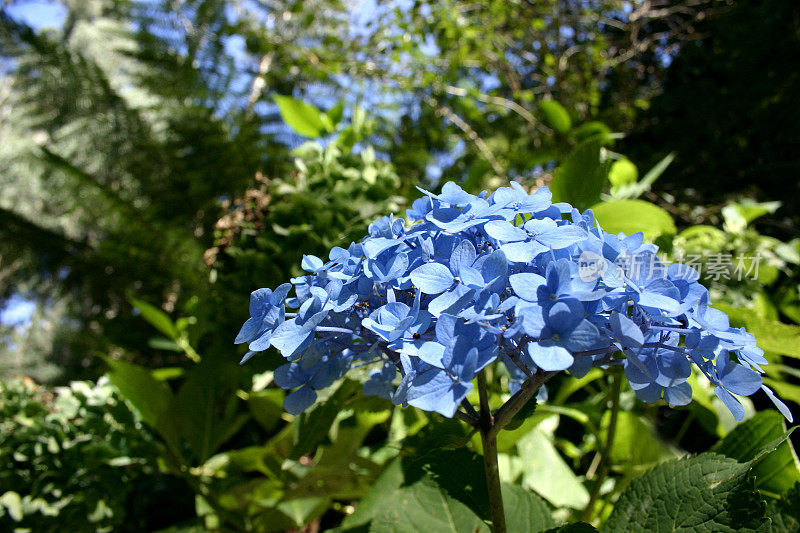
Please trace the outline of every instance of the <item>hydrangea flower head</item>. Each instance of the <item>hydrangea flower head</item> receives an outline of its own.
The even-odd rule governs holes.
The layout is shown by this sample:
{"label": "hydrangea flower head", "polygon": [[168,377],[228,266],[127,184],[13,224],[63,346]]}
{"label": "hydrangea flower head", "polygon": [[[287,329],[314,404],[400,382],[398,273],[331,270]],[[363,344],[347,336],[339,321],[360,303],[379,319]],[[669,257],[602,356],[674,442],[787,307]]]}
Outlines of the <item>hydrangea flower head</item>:
{"label": "hydrangea flower head", "polygon": [[727,315],[709,305],[708,292],[699,282],[697,272],[687,266],[661,264],[655,245],[644,243],[642,235],[609,235],[597,224],[591,211],[581,213],[566,204],[553,204],[546,186],[529,195],[518,183],[475,196],[448,181],[439,195],[426,191],[407,212],[408,222],[390,215],[372,223],[363,241],[331,250],[328,259],[305,255],[301,267],[309,273],[275,289],[259,289],[251,294],[250,317],[235,340],[250,347],[242,362],[273,345],[288,361],[274,373],[276,385],[293,390],[283,404],[294,415],[313,405],[317,393],[353,368],[372,365],[363,393],[391,398],[394,402],[453,417],[482,369],[493,362],[506,368],[512,393],[518,392],[521,382],[534,376],[565,371],[581,377],[593,367],[623,366],[628,381],[641,401],[685,405],[691,401],[692,390],[688,382],[692,365],[702,372],[737,420],[743,419],[744,409],[736,396],[749,396],[761,388],[790,421],[792,413],[762,382],[763,353],[747,331],[730,327]]}

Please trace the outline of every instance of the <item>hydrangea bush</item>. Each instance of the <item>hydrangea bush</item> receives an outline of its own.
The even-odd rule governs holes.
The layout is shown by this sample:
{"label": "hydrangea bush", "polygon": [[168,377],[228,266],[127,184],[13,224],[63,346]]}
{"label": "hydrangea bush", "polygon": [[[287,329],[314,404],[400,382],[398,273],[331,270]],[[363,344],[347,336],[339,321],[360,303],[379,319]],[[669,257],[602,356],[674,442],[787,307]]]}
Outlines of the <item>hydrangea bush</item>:
{"label": "hydrangea bush", "polygon": [[[546,380],[564,370],[579,378],[595,367],[607,369],[620,364],[628,381],[641,401],[685,405],[693,399],[689,382],[693,364],[714,386],[715,393],[738,421],[746,414],[736,396],[749,396],[762,389],[789,421],[790,411],[761,380],[762,366],[767,363],[753,336],[743,329],[731,328],[726,314],[710,306],[708,292],[692,268],[659,260],[656,245],[644,243],[642,235],[606,234],[588,210],[582,213],[565,203],[554,203],[546,186],[530,194],[518,183],[474,196],[450,181],[438,195],[427,191],[407,212],[408,221],[390,216],[371,223],[368,236],[346,248],[332,248],[327,261],[306,255],[301,264],[308,273],[274,289],[258,289],[251,295],[250,314],[235,341],[250,345],[242,362],[273,345],[289,362],[275,370],[274,383],[285,389],[296,389],[285,398],[284,408],[298,415],[316,401],[317,393],[354,368],[373,365],[363,393],[390,398],[393,402],[462,419],[481,431],[490,490],[497,471],[494,437],[535,394],[543,394]],[[499,362],[507,372],[511,398],[493,414],[488,409],[484,368]],[[480,401],[478,410],[466,398],[477,382]],[[501,514],[494,514],[495,530],[503,530]],[[498,488],[492,504],[502,509]]]}

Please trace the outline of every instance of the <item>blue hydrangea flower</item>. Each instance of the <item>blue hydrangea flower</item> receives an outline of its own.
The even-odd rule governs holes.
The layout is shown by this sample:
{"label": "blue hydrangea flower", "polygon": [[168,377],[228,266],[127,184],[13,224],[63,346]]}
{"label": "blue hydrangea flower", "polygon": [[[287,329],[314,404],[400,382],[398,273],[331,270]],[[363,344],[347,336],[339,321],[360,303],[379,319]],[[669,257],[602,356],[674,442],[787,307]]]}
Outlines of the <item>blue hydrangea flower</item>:
{"label": "blue hydrangea flower", "polygon": [[581,377],[592,368],[621,364],[632,389],[642,401],[684,405],[693,397],[688,380],[694,367],[714,385],[716,394],[739,420],[745,415],[737,396],[752,395],[760,389],[789,420],[791,412],[760,379],[766,361],[753,336],[743,329],[731,328],[726,314],[713,308],[695,270],[681,265],[662,265],[655,246],[644,242],[642,233],[609,235],[598,224],[590,210],[582,213],[565,204],[553,204],[550,192],[544,187],[530,194],[517,183],[475,196],[449,181],[438,195],[427,191],[406,212],[408,222],[390,215],[374,221],[362,241],[331,250],[326,260],[307,254],[300,265],[307,273],[274,290],[260,289],[251,294],[250,316],[235,339],[250,346],[243,360],[274,346],[289,362],[275,371],[275,384],[294,391],[286,397],[285,408],[296,415],[314,404],[318,392],[356,367],[370,366],[363,393],[391,398],[393,402],[453,417],[472,387],[477,374],[489,364],[503,364],[512,395],[531,377],[545,378],[564,370]]}

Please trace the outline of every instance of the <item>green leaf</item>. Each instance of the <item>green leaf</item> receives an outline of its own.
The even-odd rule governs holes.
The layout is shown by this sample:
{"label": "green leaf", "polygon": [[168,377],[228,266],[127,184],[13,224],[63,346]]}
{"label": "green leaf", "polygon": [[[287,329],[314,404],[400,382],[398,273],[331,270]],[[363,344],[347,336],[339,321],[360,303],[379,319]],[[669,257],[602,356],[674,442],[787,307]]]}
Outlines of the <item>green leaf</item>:
{"label": "green leaf", "polygon": [[524,465],[522,481],[523,487],[532,489],[556,507],[569,507],[575,509],[582,509],[589,503],[589,493],[581,482],[566,463],[556,449],[548,434],[538,427],[517,442],[517,448]]}
{"label": "green leaf", "polygon": [[611,185],[614,188],[634,183],[638,180],[638,170],[635,164],[626,158],[623,158],[613,162],[610,168],[608,177]]}
{"label": "green leaf", "polygon": [[545,533],[595,533],[598,531],[594,527],[587,523],[583,522],[577,522],[569,524],[547,530]]}
{"label": "green leaf", "polygon": [[491,520],[491,510],[489,506],[489,495],[486,481],[484,465],[482,457],[462,447],[454,450],[436,450],[416,460],[410,460],[403,464],[407,477],[418,471],[420,475],[428,474],[447,495],[463,503],[479,517],[485,520]]}
{"label": "green leaf", "polygon": [[[626,468],[637,466],[651,465],[672,457],[676,454],[658,438],[651,423],[642,417],[631,412],[621,411],[618,415],[615,435],[611,455],[612,462]],[[606,432],[610,419],[611,411],[605,411],[600,427]]]}
{"label": "green leaf", "polygon": [[294,429],[294,437],[295,446],[290,457],[295,460],[312,451],[327,438],[334,420],[346,401],[356,396],[360,390],[360,385],[353,380],[345,379],[339,385],[328,399],[318,401],[314,406],[297,417],[292,425]]}
{"label": "green leaf", "polygon": [[771,520],[770,526],[766,528],[765,533],[800,533],[800,482],[791,489],[782,495],[780,499],[772,499],[768,504],[766,514]]}
{"label": "green leaf", "polygon": [[148,346],[153,349],[169,351],[180,353],[184,352],[183,348],[173,340],[162,337],[155,337],[148,340]]}
{"label": "green leaf", "polygon": [[326,113],[326,115],[331,124],[333,128],[340,123],[343,117],[344,105],[344,101],[342,100],[329,110]]}
{"label": "green leaf", "polygon": [[174,341],[178,339],[179,335],[179,331],[165,312],[148,303],[133,297],[129,295],[129,300],[134,307],[140,311],[142,317],[149,323],[168,337]]}
{"label": "green leaf", "polygon": [[764,522],[765,505],[755,488],[749,465],[714,453],[705,453],[698,456],[669,461],[658,466],[632,481],[619,498],[605,526],[604,531],[629,531],[632,523],[640,531],[717,531],[721,532],[756,531]]}
{"label": "green leaf", "polygon": [[381,512],[373,519],[369,529],[369,533],[418,533],[423,531],[427,533],[443,533],[488,532],[488,527],[462,503],[452,498],[430,478],[424,478],[391,494]]}
{"label": "green leaf", "polygon": [[[652,185],[661,175],[676,157],[674,152],[669,154],[660,161],[652,168],[645,175],[640,181],[623,184],[616,186],[612,192],[613,197],[619,199],[633,199],[639,197],[645,192],[649,190]],[[612,179],[612,186],[614,184]]]}
{"label": "green leaf", "polygon": [[169,411],[174,400],[174,396],[168,384],[153,377],[147,369],[122,361],[106,358],[111,370],[108,376],[111,382],[141,415],[143,420],[157,431],[171,447],[174,452],[178,449],[178,436],[174,420],[169,417]]}
{"label": "green leaf", "polygon": [[[752,461],[756,457],[763,447],[780,438],[786,433],[783,416],[775,411],[763,411],[738,426],[710,450],[742,462]],[[786,439],[772,452],[763,457],[753,465],[752,472],[756,479],[756,487],[774,494],[779,494],[789,490],[800,480],[800,466],[790,440]]]}
{"label": "green leaf", "polygon": [[598,222],[606,232],[613,234],[622,232],[628,235],[642,231],[646,239],[652,241],[663,235],[673,235],[677,232],[672,218],[665,210],[651,203],[640,200],[613,200],[593,205],[592,209]]}
{"label": "green leaf", "polygon": [[552,517],[548,505],[537,495],[519,486],[503,483],[502,488],[503,503],[506,517],[507,531],[517,533],[536,533],[544,531],[555,526],[555,522]]}
{"label": "green leaf", "polygon": [[[452,452],[439,452],[416,459],[406,457],[392,461],[356,508],[356,512],[343,521],[341,531],[365,531],[364,525],[372,521],[369,531],[386,532],[412,532],[423,531],[431,533],[458,531],[475,531],[488,532],[488,528],[472,510],[481,508],[480,514],[488,518],[490,512],[486,503],[487,497],[477,487],[487,490],[483,471],[482,458],[463,449]],[[545,502],[536,495],[518,486],[503,483],[502,487],[508,532],[533,533],[543,531],[555,525]],[[448,454],[459,455],[449,459]]]}
{"label": "green leaf", "polygon": [[534,415],[537,406],[537,402],[535,398],[532,398],[517,412],[508,424],[504,427],[504,431],[512,431],[520,428],[527,419]]}
{"label": "green leaf", "polygon": [[585,140],[591,137],[596,137],[604,143],[609,143],[613,141],[613,137],[611,129],[602,122],[594,121],[590,121],[582,124],[572,131],[573,133],[578,140]]}
{"label": "green leaf", "polygon": [[538,105],[540,110],[543,115],[544,121],[551,128],[560,133],[566,133],[571,129],[572,125],[570,116],[566,109],[560,104],[553,100],[541,100]]}
{"label": "green leaf", "polygon": [[583,210],[598,202],[606,183],[608,171],[611,161],[602,157],[602,144],[600,140],[590,139],[580,144],[569,154],[556,171],[550,186],[554,202],[567,202],[579,209]]}
{"label": "green leaf", "polygon": [[213,363],[204,361],[189,371],[177,394],[168,414],[177,428],[181,437],[185,440],[198,460],[203,462],[238,431],[250,417],[246,414],[237,412],[238,399],[236,395],[237,375],[238,368],[234,365]]}
{"label": "green leaf", "polygon": [[308,103],[300,101],[291,97],[279,95],[274,95],[273,97],[278,106],[282,118],[284,122],[300,135],[310,138],[317,138],[332,130],[325,122],[322,117],[324,115],[316,107]]}
{"label": "green leaf", "polygon": [[248,407],[250,412],[253,417],[265,430],[270,431],[274,430],[280,421],[284,411],[282,404],[285,394],[281,389],[272,388],[250,393],[248,397]]}

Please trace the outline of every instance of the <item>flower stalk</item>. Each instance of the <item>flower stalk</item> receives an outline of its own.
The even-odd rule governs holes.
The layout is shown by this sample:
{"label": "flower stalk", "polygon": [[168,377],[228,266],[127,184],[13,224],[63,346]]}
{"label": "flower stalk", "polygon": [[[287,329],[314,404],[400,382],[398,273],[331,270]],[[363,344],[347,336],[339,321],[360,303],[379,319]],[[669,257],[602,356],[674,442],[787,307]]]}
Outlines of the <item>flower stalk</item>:
{"label": "flower stalk", "polygon": [[490,410],[488,402],[488,394],[485,373],[485,369],[480,371],[477,377],[480,402],[480,415],[479,430],[481,437],[483,449],[483,455],[492,521],[491,528],[493,533],[506,533],[505,517],[499,473],[496,434],[493,430],[495,426],[495,420]]}

